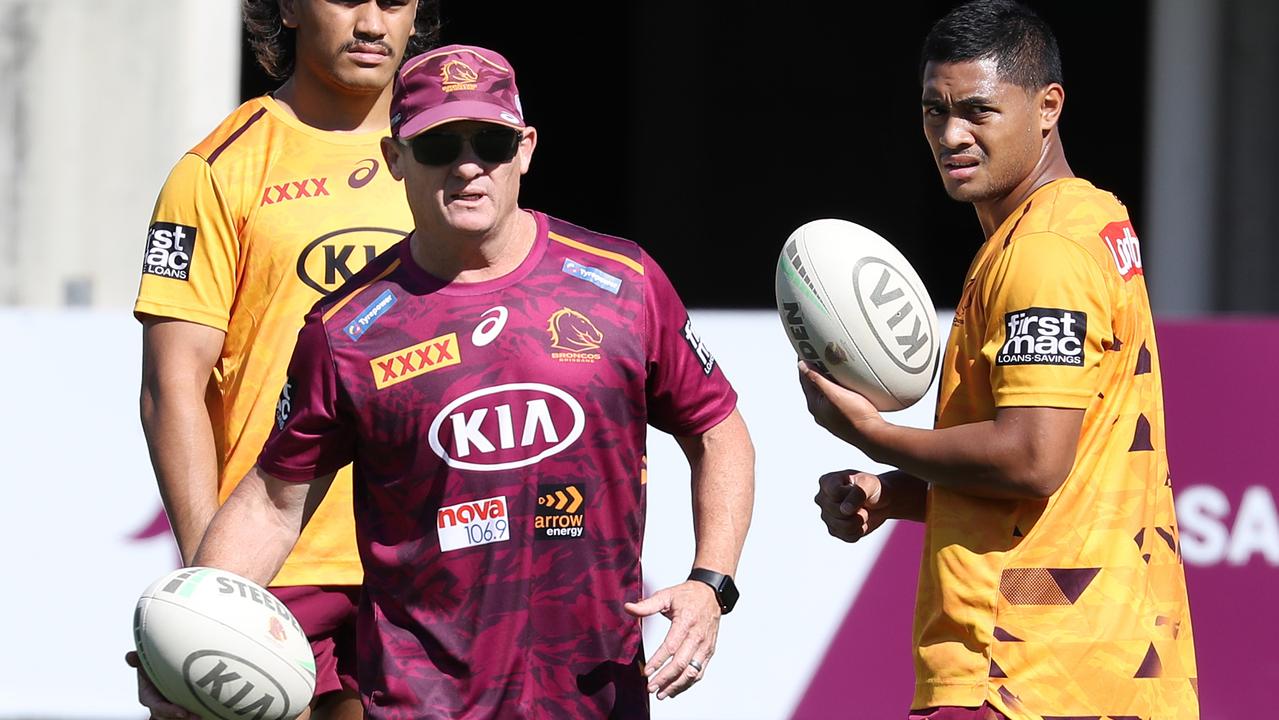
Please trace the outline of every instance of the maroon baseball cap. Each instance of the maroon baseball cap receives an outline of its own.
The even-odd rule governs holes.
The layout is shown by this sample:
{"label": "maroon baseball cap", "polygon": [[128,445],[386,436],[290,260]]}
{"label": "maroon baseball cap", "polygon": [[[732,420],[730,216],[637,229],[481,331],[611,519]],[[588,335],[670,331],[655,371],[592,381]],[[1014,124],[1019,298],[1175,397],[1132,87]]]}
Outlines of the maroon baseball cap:
{"label": "maroon baseball cap", "polygon": [[408,139],[443,123],[459,120],[475,120],[500,124],[519,129],[525,126],[513,69],[508,61],[499,53],[480,47],[461,45],[451,45],[426,52],[408,60],[395,77],[391,107],[391,133],[395,138]]}

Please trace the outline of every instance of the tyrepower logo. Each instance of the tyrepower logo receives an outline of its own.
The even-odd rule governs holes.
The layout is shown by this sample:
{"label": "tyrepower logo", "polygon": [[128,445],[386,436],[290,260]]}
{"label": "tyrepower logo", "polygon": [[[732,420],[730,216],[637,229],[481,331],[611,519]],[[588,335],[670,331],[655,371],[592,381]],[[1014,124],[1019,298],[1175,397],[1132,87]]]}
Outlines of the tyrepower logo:
{"label": "tyrepower logo", "polygon": [[352,341],[358,341],[378,319],[396,305],[397,299],[393,292],[387,289],[368,306],[343,330]]}
{"label": "tyrepower logo", "polygon": [[504,495],[456,504],[440,508],[437,513],[437,532],[441,551],[445,552],[509,540],[510,534],[508,506]]}
{"label": "tyrepower logo", "polygon": [[538,383],[516,383],[485,388],[468,393],[452,401],[437,414],[429,428],[429,442],[432,450],[450,467],[486,472],[505,470],[533,465],[568,448],[583,434],[586,416],[579,402],[562,389]]}
{"label": "tyrepower logo", "polygon": [[1054,308],[1031,307],[1026,309],[1005,314],[1006,341],[996,356],[996,365],[1062,365],[1082,367],[1084,358],[1084,343],[1087,332],[1087,316],[1084,312]]}
{"label": "tyrepower logo", "polygon": [[1144,275],[1138,238],[1129,221],[1110,223],[1099,233],[1112,255],[1119,273],[1126,282],[1136,275]]}
{"label": "tyrepower logo", "polygon": [[260,207],[297,199],[323,197],[331,195],[326,188],[327,178],[309,178],[299,181],[287,181],[280,185],[272,184],[265,187],[260,203]]}
{"label": "tyrepower logo", "polygon": [[192,261],[197,232],[195,227],[165,222],[154,222],[149,229],[143,268],[144,273],[188,281],[190,266]]}
{"label": "tyrepower logo", "polygon": [[583,506],[584,497],[578,486],[570,484],[540,484],[538,488],[538,506],[535,521],[535,536],[540,539],[561,539],[581,537],[584,532],[584,522],[585,510]]}
{"label": "tyrepower logo", "polygon": [[376,386],[379,390],[439,369],[459,364],[461,360],[456,333],[450,333],[371,359],[370,364]]}

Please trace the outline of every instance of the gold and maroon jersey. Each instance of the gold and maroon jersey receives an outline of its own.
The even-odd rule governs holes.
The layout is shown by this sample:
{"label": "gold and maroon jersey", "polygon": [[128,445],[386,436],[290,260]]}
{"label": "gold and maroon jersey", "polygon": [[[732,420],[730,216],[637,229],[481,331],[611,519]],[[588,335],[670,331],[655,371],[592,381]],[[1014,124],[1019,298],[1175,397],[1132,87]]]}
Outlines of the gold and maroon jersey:
{"label": "gold and maroon jersey", "polygon": [[[205,396],[216,440],[220,500],[224,500],[254,462],[274,423],[278,395],[298,332],[309,307],[406,234],[412,224],[402,186],[386,171],[378,143],[385,133],[341,133],[321,131],[301,123],[268,96],[248,101],[177,163],[160,194],[149,231],[135,313],[203,324],[227,332]],[[276,579],[274,585],[360,584],[362,574],[354,542],[349,471],[343,471]]]}
{"label": "gold and maroon jersey", "polygon": [[737,396],[690,322],[683,305],[659,267],[632,242],[590,232],[538,213],[536,243],[520,266],[503,277],[475,283],[442,282],[413,261],[408,241],[379,257],[341,290],[319,303],[301,331],[284,390],[288,413],[263,450],[259,463],[268,474],[290,481],[309,481],[353,460],[357,529],[366,572],[359,627],[359,685],[370,718],[647,718],[640,623],[622,608],[643,594],[640,558],[645,524],[647,424],[676,435],[697,436],[731,414]]}
{"label": "gold and maroon jersey", "polygon": [[991,500],[935,486],[929,488],[925,542],[915,618],[916,686],[912,707],[992,705],[1012,718],[1198,718],[1197,677],[1189,611],[1166,453],[1159,360],[1137,238],[1124,207],[1112,196],[1079,179],[1064,179],[1040,188],[990,237],[971,266],[945,353],[939,394],[936,428],[992,420],[1000,407],[1074,407],[1085,412],[1073,469],[1059,490],[1046,500]]}

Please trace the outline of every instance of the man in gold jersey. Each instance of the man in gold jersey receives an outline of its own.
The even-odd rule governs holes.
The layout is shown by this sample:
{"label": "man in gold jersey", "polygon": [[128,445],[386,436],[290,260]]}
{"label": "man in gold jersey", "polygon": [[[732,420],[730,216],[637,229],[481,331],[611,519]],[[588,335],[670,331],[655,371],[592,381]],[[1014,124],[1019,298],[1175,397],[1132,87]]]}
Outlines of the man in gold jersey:
{"label": "man in gold jersey", "polygon": [[1011,0],[979,0],[954,9],[933,27],[922,50],[923,126],[948,195],[973,204],[987,239],[970,267],[944,358],[934,430],[911,429],[888,423],[864,397],[827,381],[805,365],[800,373],[811,411],[820,424],[876,460],[900,469],[879,475],[849,470],[823,475],[816,500],[831,535],[853,543],[889,518],[923,521],[926,528],[914,623],[915,688],[910,718],[1099,718],[1197,719],[1197,677],[1189,612],[1166,451],[1159,361],[1137,237],[1125,209],[1113,196],[1072,175],[1057,126],[1065,102],[1056,40],[1043,20]]}
{"label": "man in gold jersey", "polygon": [[[190,562],[217,507],[252,466],[287,398],[279,395],[297,336],[309,307],[410,231],[413,224],[403,191],[384,166],[379,145],[388,132],[392,80],[403,58],[433,47],[438,33],[438,12],[434,0],[244,0],[245,26],[260,65],[284,84],[272,94],[247,101],[178,162],[161,191],[149,229],[135,314],[144,325],[141,409],[143,425],[163,501],[184,562]],[[308,633],[317,661],[315,717],[356,719],[362,715],[355,682],[354,629],[362,571],[355,544],[348,468],[342,472],[272,585]],[[139,695],[157,717],[185,717],[182,709],[164,702],[144,682]]]}

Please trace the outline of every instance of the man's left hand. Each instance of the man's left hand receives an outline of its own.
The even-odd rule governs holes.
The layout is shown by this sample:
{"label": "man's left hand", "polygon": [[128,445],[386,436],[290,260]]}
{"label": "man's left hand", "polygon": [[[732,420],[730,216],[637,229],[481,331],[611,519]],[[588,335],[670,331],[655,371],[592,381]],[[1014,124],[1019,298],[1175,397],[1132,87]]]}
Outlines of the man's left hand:
{"label": "man's left hand", "polygon": [[652,595],[637,602],[624,604],[625,610],[634,616],[642,618],[661,613],[672,622],[664,640],[645,666],[644,672],[649,681],[648,688],[660,700],[680,694],[702,678],[707,670],[715,649],[721,611],[713,589],[701,581],[687,581],[678,585],[657,591]]}
{"label": "man's left hand", "polygon": [[864,423],[883,421],[879,411],[865,396],[836,384],[825,378],[807,363],[799,361],[799,377],[809,411],[819,425],[846,442],[860,447],[863,434],[858,426]]}

